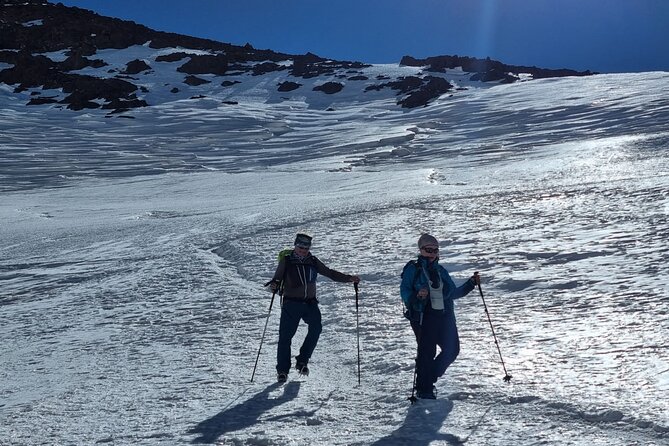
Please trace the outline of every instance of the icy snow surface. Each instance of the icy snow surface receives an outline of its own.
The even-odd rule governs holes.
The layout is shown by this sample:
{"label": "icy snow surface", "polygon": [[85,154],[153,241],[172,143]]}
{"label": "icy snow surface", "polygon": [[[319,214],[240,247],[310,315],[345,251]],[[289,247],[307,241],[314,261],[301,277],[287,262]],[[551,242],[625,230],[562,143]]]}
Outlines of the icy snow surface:
{"label": "icy snow surface", "polygon": [[[22,99],[0,84],[0,238],[0,445],[177,445],[203,442],[225,445],[666,445],[669,441],[669,290],[666,276],[669,202],[669,73],[645,73],[541,80],[459,91],[419,110],[403,111],[386,91],[362,96],[349,82],[340,95],[309,93],[282,102],[272,75],[253,77],[226,89],[217,82],[160,98],[151,84],[146,99],[156,105],[109,118],[103,111],[73,112],[50,106],[24,106],[29,90]],[[477,270],[511,381],[507,384],[478,292],[471,293],[456,304],[462,346],[460,357],[438,383],[439,400],[409,404],[415,343],[398,297],[399,271],[416,254],[415,241],[423,230],[442,239],[442,260],[459,284]],[[274,301],[254,383],[250,379],[271,300],[262,285],[273,274],[277,253],[302,229],[315,235],[314,253],[332,268],[362,276],[358,327],[353,286],[322,279],[318,287],[325,327],[306,379],[291,373],[288,384],[277,385],[273,374],[280,303]],[[360,338],[361,385],[357,385],[357,334]],[[366,70],[373,75],[399,67],[375,66]],[[199,89],[209,88],[206,98],[190,99]],[[295,349],[307,331],[301,327],[293,343]],[[136,57],[152,57],[143,46]]]}

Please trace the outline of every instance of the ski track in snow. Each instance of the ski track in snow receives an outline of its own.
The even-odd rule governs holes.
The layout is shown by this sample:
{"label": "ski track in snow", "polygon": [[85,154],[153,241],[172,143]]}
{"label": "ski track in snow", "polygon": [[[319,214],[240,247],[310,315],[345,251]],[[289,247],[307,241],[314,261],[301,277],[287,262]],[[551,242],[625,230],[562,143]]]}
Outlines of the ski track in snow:
{"label": "ski track in snow", "polygon": [[[338,104],[333,112],[309,97],[303,102],[259,102],[240,111],[204,100],[168,103],[133,113],[137,119],[106,119],[99,112],[75,113],[9,103],[0,112],[3,122],[2,173],[0,274],[1,286],[0,445],[93,444],[347,445],[456,444],[481,445],[662,445],[669,439],[668,285],[663,273],[668,260],[669,170],[667,159],[669,108],[665,73],[543,80],[467,91],[420,110],[401,111],[390,101]],[[479,295],[474,291],[456,304],[462,347],[459,358],[438,383],[439,400],[409,404],[415,344],[398,296],[399,271],[415,253],[415,241],[423,230],[442,239],[442,260],[458,283],[480,270],[488,307],[512,382],[507,386]],[[356,316],[353,286],[320,280],[319,289],[324,327],[307,379],[293,373],[282,387],[273,381],[279,310],[275,300],[254,383],[250,379],[271,297],[261,286],[273,273],[277,254],[302,229],[315,234],[314,253],[334,269],[362,275],[360,299],[361,386],[357,384]],[[307,331],[301,325],[294,340],[294,351]],[[267,94],[260,84],[249,95]]]}

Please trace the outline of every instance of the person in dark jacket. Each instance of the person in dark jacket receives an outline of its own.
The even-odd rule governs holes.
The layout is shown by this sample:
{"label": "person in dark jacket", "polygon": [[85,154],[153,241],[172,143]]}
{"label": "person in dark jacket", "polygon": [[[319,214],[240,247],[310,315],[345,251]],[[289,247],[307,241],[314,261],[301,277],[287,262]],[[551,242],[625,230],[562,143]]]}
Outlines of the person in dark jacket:
{"label": "person in dark jacket", "polygon": [[360,277],[353,275],[348,275],[331,269],[326,266],[315,256],[310,253],[312,237],[301,233],[296,236],[293,250],[280,258],[278,266],[269,285],[273,291],[278,291],[282,297],[282,305],[279,329],[279,339],[277,349],[277,380],[284,383],[287,379],[291,362],[291,343],[301,319],[308,325],[307,334],[296,358],[296,370],[303,375],[309,375],[308,363],[317,344],[322,329],[321,316],[316,295],[316,283],[317,275],[321,274],[337,282],[346,282],[359,283]]}
{"label": "person in dark jacket", "polygon": [[[453,301],[468,294],[481,281],[477,272],[461,286],[456,286],[446,269],[438,263],[439,244],[436,238],[428,234],[422,234],[418,241],[419,255],[417,260],[408,262],[403,271],[400,292],[404,304],[407,309],[405,314],[409,319],[417,341],[416,376],[416,389],[418,398],[435,399],[434,385],[456,358],[460,348]],[[437,345],[441,351],[437,356]]]}

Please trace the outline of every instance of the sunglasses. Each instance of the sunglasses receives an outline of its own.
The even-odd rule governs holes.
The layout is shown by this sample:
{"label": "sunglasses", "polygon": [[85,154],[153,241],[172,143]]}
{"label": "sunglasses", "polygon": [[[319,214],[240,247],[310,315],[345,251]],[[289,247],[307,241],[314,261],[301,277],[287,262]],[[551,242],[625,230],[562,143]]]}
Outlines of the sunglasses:
{"label": "sunglasses", "polygon": [[310,245],[306,245],[298,244],[294,246],[297,248],[306,249],[308,249],[306,250],[310,249]]}
{"label": "sunglasses", "polygon": [[424,248],[420,248],[427,253],[432,254],[437,253],[439,252],[439,248],[422,247]]}

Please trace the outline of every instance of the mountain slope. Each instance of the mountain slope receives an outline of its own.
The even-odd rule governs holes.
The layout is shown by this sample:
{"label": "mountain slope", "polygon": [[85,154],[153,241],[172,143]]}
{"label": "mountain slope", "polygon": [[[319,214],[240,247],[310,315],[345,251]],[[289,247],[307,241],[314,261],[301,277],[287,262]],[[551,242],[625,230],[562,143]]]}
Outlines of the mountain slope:
{"label": "mountain slope", "polygon": [[[270,75],[274,84],[271,88],[288,100],[305,88],[305,80],[317,78],[319,82],[308,87],[325,95],[335,95],[349,88],[350,84],[364,83],[362,93],[382,91],[389,97],[395,97],[398,105],[405,108],[425,106],[434,99],[457,88],[446,73],[443,56],[420,61],[407,56],[401,64],[427,69],[384,74],[371,78],[362,70],[371,66],[360,62],[329,60],[310,53],[303,55],[291,55],[253,48],[250,44],[239,46],[177,34],[157,31],[132,22],[102,16],[87,10],[34,0],[5,2],[0,9],[0,82],[14,86],[16,93],[26,92],[30,97],[27,103],[31,105],[60,104],[74,110],[101,108],[117,112],[157,104],[146,97],[151,92],[168,91],[176,95],[185,85],[194,86],[212,84],[227,87],[244,82],[244,77]],[[532,67],[514,67],[494,61],[469,58],[451,59],[463,62],[464,71],[451,62],[448,67],[471,73],[470,80],[513,82],[523,78],[592,74],[565,70],[543,70]],[[113,50],[126,50],[141,47],[152,49],[133,59],[128,50],[125,59],[108,60]],[[159,85],[160,71],[171,70],[182,76],[178,83]],[[152,91],[146,84],[146,78],[152,85]],[[364,94],[358,100],[365,100]]]}

